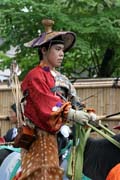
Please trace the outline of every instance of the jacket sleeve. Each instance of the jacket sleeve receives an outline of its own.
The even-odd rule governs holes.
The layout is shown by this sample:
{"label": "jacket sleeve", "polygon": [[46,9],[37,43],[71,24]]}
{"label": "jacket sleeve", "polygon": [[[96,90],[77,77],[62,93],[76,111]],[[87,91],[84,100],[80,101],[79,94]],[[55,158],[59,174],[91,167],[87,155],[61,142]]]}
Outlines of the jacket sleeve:
{"label": "jacket sleeve", "polygon": [[[55,108],[55,107],[59,109],[63,104],[61,99],[57,96],[51,90],[51,88],[53,84],[46,83],[46,82],[44,79],[37,77],[33,78],[25,78],[21,86],[23,92],[27,90],[28,90],[28,95],[26,99],[25,111],[25,116],[34,122],[34,124],[35,124],[42,129],[52,132],[54,132],[58,130],[61,127],[62,123],[61,117],[60,114],[62,112],[57,113],[59,114],[59,119],[58,117],[56,122],[54,118],[51,118],[51,114],[53,115],[52,113]],[[58,125],[59,123],[59,127]]]}

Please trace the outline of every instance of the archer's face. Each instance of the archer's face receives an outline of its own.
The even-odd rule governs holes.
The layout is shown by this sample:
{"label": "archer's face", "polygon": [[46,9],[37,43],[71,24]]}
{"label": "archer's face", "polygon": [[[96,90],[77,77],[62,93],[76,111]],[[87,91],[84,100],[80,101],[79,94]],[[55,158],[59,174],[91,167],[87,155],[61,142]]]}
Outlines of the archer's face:
{"label": "archer's face", "polygon": [[62,44],[54,44],[56,45],[52,45],[46,52],[46,57],[45,57],[49,66],[52,68],[56,67],[60,67],[62,63],[64,56],[64,45]]}
{"label": "archer's face", "polygon": [[17,116],[15,112],[11,109],[10,109],[9,113],[9,117],[10,121],[12,124],[16,124],[17,122]]}

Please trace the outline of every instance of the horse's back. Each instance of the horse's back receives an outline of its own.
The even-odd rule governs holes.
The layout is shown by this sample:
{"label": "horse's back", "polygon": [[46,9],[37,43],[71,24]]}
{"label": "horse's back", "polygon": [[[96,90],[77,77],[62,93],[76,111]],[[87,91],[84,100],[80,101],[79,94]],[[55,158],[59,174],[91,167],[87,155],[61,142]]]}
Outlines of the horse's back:
{"label": "horse's back", "polygon": [[[106,139],[103,138],[101,139],[88,138],[87,143],[85,148],[84,157],[84,165],[83,170],[84,174],[91,178],[91,179],[98,180],[105,180],[107,175],[112,168],[117,164],[120,162],[120,149]],[[120,134],[113,136],[113,138],[120,142]]]}

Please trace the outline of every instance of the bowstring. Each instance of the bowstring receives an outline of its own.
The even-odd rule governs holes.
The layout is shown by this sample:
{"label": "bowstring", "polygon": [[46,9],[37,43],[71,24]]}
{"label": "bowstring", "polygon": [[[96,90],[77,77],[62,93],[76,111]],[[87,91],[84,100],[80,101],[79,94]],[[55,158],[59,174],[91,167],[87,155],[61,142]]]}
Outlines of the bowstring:
{"label": "bowstring", "polygon": [[16,108],[17,122],[17,126],[18,128],[22,125],[20,124],[23,124],[23,118],[22,113],[24,109],[22,103],[21,105],[22,94],[20,84],[20,82],[16,72],[15,71],[13,66],[11,74],[11,87],[14,100],[15,104],[16,104]]}

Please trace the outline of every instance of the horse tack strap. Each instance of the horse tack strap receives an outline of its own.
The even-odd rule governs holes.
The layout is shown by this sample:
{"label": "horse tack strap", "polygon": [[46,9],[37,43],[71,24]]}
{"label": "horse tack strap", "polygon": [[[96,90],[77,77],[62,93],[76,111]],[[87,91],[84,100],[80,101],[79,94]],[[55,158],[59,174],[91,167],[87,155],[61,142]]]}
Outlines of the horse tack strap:
{"label": "horse tack strap", "polygon": [[12,172],[11,173],[10,180],[14,179],[13,178],[16,174],[18,170],[21,165],[21,160],[19,159],[14,168]]}
{"label": "horse tack strap", "polygon": [[113,144],[120,149],[120,143],[113,138],[107,134],[106,134],[100,130],[95,127],[93,126],[95,125],[93,125],[88,122],[86,122],[86,125],[90,127],[94,130],[99,134],[105,138]]}
{"label": "horse tack strap", "polygon": [[61,149],[59,156],[65,153],[67,149],[68,150],[73,144],[72,140],[71,139],[66,146],[64,147],[66,148]]}

